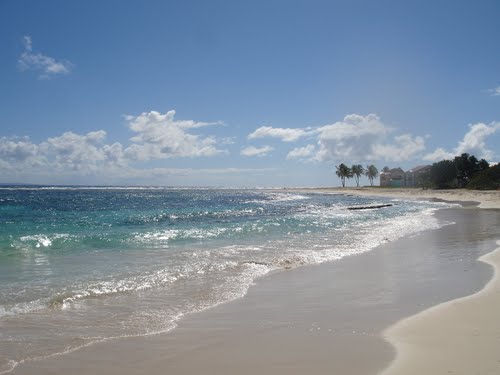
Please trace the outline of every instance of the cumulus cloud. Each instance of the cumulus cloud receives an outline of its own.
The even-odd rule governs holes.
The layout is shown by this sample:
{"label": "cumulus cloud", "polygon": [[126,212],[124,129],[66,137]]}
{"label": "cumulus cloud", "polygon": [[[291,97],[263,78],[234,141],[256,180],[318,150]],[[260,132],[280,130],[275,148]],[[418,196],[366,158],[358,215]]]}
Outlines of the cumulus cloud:
{"label": "cumulus cloud", "polygon": [[269,137],[272,138],[278,138],[285,142],[292,142],[296,141],[302,137],[312,134],[309,129],[295,128],[276,128],[269,126],[262,126],[255,130],[255,131],[248,135],[248,139],[253,139]]}
{"label": "cumulus cloud", "polygon": [[84,175],[98,171],[101,167],[117,167],[125,165],[123,155],[122,146],[118,143],[110,145],[102,144],[107,132],[100,130],[82,135],[71,132],[65,132],[61,136],[49,138],[41,143],[33,143],[28,138],[18,139],[0,138],[0,158],[4,163],[3,169],[16,170],[22,170],[26,172],[36,172],[40,170],[62,173],[78,173]]}
{"label": "cumulus cloud", "polygon": [[349,114],[340,121],[330,124],[314,128],[275,128],[268,126],[262,126],[247,136],[251,139],[270,137],[278,138],[285,142],[292,142],[304,137],[316,138],[317,146],[311,144],[293,149],[286,155],[288,160],[294,159],[324,161],[330,161],[349,160],[353,162],[363,162],[369,160],[377,160],[404,161],[415,157],[425,150],[425,137],[414,136],[407,134],[393,136],[395,129],[385,125],[377,115],[373,114],[364,115],[354,114]]}
{"label": "cumulus cloud", "polygon": [[86,174],[94,172],[103,166],[120,165],[124,164],[122,148],[120,144],[108,145],[102,144],[107,134],[102,130],[91,132],[84,135],[80,135],[72,132],[66,132],[57,137],[49,138],[38,146],[41,152],[50,162],[52,168],[63,171],[77,171]]}
{"label": "cumulus cloud", "polygon": [[371,114],[365,116],[354,114],[344,116],[344,119],[333,124],[327,125],[319,128],[319,136],[318,138],[319,150],[316,156],[317,160],[322,161],[346,159],[356,161],[373,159],[373,145],[381,142],[390,131],[380,120],[378,116]]}
{"label": "cumulus cloud", "polygon": [[250,156],[248,157],[255,156],[262,157],[267,155],[269,152],[273,151],[273,147],[268,146],[264,146],[259,148],[253,146],[249,146],[241,150],[240,154],[244,156]]}
{"label": "cumulus cloud", "polygon": [[161,159],[181,157],[190,157],[213,156],[227,151],[216,148],[216,138],[211,136],[203,137],[189,132],[189,130],[219,124],[220,122],[211,123],[205,122],[197,122],[190,120],[174,120],[175,112],[176,111],[172,110],[164,114],[155,111],[145,112],[137,116],[127,116],[126,118],[129,122],[129,128],[137,134],[130,140],[134,143],[124,150],[125,154],[128,158],[135,160],[146,161],[153,159]]}
{"label": "cumulus cloud", "polygon": [[383,123],[377,115],[371,114],[365,116],[357,114],[346,115],[343,120],[332,124],[318,128],[318,144],[319,148],[313,159],[320,161],[328,161],[349,160],[353,162],[361,162],[369,160],[379,160],[402,161],[409,160],[425,149],[425,142],[423,137],[414,137],[409,134],[390,137],[394,130]]}
{"label": "cumulus cloud", "polygon": [[407,160],[420,152],[425,150],[425,143],[424,138],[418,136],[413,138],[410,134],[405,134],[394,137],[394,142],[389,144],[374,144],[373,146],[374,160],[382,159],[394,161],[402,161]]}
{"label": "cumulus cloud", "polygon": [[0,161],[2,161],[2,169],[15,169],[20,166],[27,167],[37,167],[44,164],[45,160],[44,156],[39,154],[39,145],[34,144],[27,138],[10,138],[2,137],[0,140]]}
{"label": "cumulus cloud", "polygon": [[456,149],[456,154],[459,155],[465,152],[472,154],[478,155],[483,158],[488,159],[494,156],[493,151],[487,148],[485,141],[489,136],[495,133],[500,130],[500,123],[491,123],[489,126],[483,123],[479,123],[471,125],[469,125],[469,131],[465,135],[462,141],[460,141]]}
{"label": "cumulus cloud", "polygon": [[305,159],[309,158],[313,155],[315,151],[315,147],[313,144],[309,144],[308,146],[295,148],[288,153],[286,159],[290,160],[291,159]]}
{"label": "cumulus cloud", "polygon": [[61,135],[48,138],[40,143],[34,143],[28,138],[10,138],[4,137],[0,138],[0,171],[18,174],[50,174],[87,176],[93,174],[104,174],[111,173],[127,175],[135,169],[134,164],[143,161],[179,157],[211,156],[225,151],[216,148],[216,139],[212,137],[204,137],[189,133],[195,129],[220,123],[197,122],[189,120],[174,120],[175,111],[171,111],[164,114],[153,111],[135,117],[131,116],[127,117],[130,130],[136,134],[131,139],[131,144],[127,147],[117,142],[110,144],[105,142],[107,134],[104,130],[99,130],[82,134],[71,132],[66,132]]}
{"label": "cumulus cloud", "polygon": [[32,70],[39,72],[39,78],[43,79],[47,79],[54,76],[59,75],[69,74],[73,64],[67,60],[59,61],[52,57],[39,53],[33,52],[33,45],[31,36],[23,36],[24,50],[18,60],[18,67],[21,71]]}
{"label": "cumulus cloud", "polygon": [[432,161],[439,161],[447,159],[452,159],[455,155],[454,153],[446,151],[446,150],[440,147],[431,153],[427,154],[423,157],[423,160]]}
{"label": "cumulus cloud", "polygon": [[465,134],[463,138],[453,150],[452,152],[444,150],[443,148],[438,148],[433,152],[424,156],[424,160],[435,161],[452,158],[457,155],[461,155],[463,153],[468,153],[487,160],[496,156],[493,150],[489,149],[486,144],[486,139],[500,130],[500,122],[493,122],[488,125],[483,123],[469,124],[469,131]]}

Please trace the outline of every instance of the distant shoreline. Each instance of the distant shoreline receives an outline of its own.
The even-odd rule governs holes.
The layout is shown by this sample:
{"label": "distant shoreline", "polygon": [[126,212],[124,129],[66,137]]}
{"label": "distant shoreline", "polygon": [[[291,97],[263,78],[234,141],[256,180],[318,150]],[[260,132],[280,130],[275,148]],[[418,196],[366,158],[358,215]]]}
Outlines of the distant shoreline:
{"label": "distant shoreline", "polygon": [[460,189],[438,190],[425,190],[417,188],[391,188],[369,187],[361,187],[359,188],[299,188],[283,189],[287,191],[309,192],[340,194],[349,194],[361,196],[377,196],[410,199],[436,199],[448,202],[459,202],[465,206],[474,206],[476,201],[479,208],[488,209],[500,209],[500,191],[496,190],[472,190]]}

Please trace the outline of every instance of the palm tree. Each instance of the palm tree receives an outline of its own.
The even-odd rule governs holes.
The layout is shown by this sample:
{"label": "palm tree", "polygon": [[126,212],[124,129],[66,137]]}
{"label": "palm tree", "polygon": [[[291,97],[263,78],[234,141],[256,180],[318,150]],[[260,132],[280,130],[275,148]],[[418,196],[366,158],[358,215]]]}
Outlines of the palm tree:
{"label": "palm tree", "polygon": [[359,177],[365,173],[365,171],[362,165],[358,164],[359,165],[352,165],[351,169],[352,173],[352,175],[353,177],[354,175],[357,186],[358,188],[359,186]]}
{"label": "palm tree", "polygon": [[368,166],[365,172],[365,174],[368,178],[370,182],[371,186],[373,186],[373,181],[378,175],[378,170],[373,164]]}
{"label": "palm tree", "polygon": [[336,166],[336,175],[341,179],[342,187],[345,187],[346,178],[348,178],[352,177],[352,172],[350,168],[348,167],[343,163],[338,166]]}

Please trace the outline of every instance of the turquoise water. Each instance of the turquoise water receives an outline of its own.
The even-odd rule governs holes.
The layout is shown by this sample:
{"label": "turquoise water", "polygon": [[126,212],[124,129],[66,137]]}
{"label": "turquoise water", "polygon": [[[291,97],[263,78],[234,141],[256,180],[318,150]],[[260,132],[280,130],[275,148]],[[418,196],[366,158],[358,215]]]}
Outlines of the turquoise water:
{"label": "turquoise water", "polygon": [[[99,341],[131,336],[154,334],[171,330],[183,316],[243,296],[255,280],[271,271],[334,260],[369,250],[384,242],[443,225],[434,218],[433,211],[444,205],[436,203],[338,195],[298,193],[274,190],[226,190],[202,189],[55,187],[1,187],[0,192],[0,365],[0,372],[7,372],[23,361],[68,352]],[[347,206],[390,203],[394,206],[374,210],[348,211]]]}

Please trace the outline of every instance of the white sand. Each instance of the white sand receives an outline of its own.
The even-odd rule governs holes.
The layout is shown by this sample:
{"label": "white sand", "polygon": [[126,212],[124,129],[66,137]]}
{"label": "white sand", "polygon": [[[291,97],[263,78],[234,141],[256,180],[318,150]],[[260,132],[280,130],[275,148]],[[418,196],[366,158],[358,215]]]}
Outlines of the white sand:
{"label": "white sand", "polygon": [[500,248],[479,259],[495,267],[495,276],[486,286],[483,290],[473,295],[458,299],[436,306],[416,315],[401,321],[389,328],[385,333],[385,338],[397,348],[396,358],[392,363],[383,373],[383,375],[400,374],[462,374],[466,375],[477,374],[500,374],[500,278],[497,273],[500,266]]}

